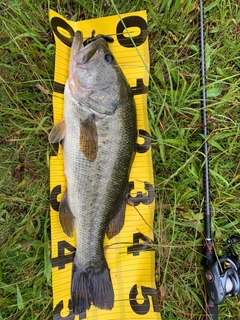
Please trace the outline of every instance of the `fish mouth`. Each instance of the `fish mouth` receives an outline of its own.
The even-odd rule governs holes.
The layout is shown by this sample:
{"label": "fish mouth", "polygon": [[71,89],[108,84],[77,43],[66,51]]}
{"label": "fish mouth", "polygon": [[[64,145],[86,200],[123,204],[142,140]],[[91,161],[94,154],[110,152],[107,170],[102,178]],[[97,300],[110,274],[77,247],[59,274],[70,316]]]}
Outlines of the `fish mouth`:
{"label": "fish mouth", "polygon": [[74,35],[74,36],[71,49],[71,56],[73,57],[79,53],[83,48],[84,47],[83,40],[83,35],[81,31],[76,31]]}
{"label": "fish mouth", "polygon": [[103,38],[99,38],[94,41],[88,44],[84,47],[82,46],[75,58],[78,64],[81,68],[87,68],[88,64],[96,59],[96,63],[100,58],[101,60],[101,52],[104,56],[104,54],[109,53],[109,48],[107,42]]}
{"label": "fish mouth", "polygon": [[[69,65],[69,77],[68,79],[69,89],[73,98],[79,102],[85,94],[85,96],[95,90],[105,90],[109,85],[109,83],[100,84],[99,81],[94,83],[95,79],[100,67],[98,65],[100,62],[101,67],[105,67],[101,63],[102,60],[113,65],[115,67],[114,59],[109,49],[107,41],[104,37],[100,36],[99,37],[95,37],[93,41],[88,43],[84,47],[83,36],[81,31],[76,31],[74,37],[72,45],[70,62]],[[79,92],[83,93],[80,98]],[[86,104],[86,98],[85,101]]]}
{"label": "fish mouth", "polygon": [[73,38],[73,42],[72,42],[70,58],[69,63],[69,71],[70,77],[73,73],[74,68],[75,69],[77,65],[77,61],[75,61],[75,58],[81,51],[83,47],[83,35],[81,31],[76,31]]}
{"label": "fish mouth", "polygon": [[[89,38],[83,42],[83,33],[79,30],[75,32],[72,45],[71,52],[71,59],[70,59],[72,67],[78,67],[82,69],[87,69],[92,66],[100,60],[105,54],[109,58],[113,58],[109,50],[108,42],[112,42],[115,40],[109,36],[99,35],[95,37]],[[87,41],[88,39],[92,39],[91,41]],[[72,71],[74,69],[70,67]]]}

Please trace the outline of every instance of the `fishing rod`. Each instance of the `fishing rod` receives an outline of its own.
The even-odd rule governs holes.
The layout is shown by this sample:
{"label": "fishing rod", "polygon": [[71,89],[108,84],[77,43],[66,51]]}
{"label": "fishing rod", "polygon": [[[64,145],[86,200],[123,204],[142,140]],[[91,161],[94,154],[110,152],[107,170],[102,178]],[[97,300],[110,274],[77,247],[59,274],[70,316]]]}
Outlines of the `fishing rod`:
{"label": "fishing rod", "polygon": [[227,246],[225,250],[225,255],[221,257],[217,257],[214,247],[212,236],[211,223],[210,195],[209,174],[209,168],[208,145],[207,140],[208,136],[207,119],[207,99],[206,76],[205,49],[204,24],[204,13],[203,0],[199,0],[200,13],[199,16],[200,38],[201,75],[201,100],[202,122],[204,139],[203,146],[203,152],[205,159],[203,169],[204,208],[203,206],[204,216],[204,242],[203,249],[204,277],[207,296],[205,302],[205,320],[218,320],[218,304],[222,302],[227,297],[236,296],[240,291],[240,266],[239,257],[236,252],[234,246],[236,243],[240,242],[240,236],[231,236],[227,241]]}

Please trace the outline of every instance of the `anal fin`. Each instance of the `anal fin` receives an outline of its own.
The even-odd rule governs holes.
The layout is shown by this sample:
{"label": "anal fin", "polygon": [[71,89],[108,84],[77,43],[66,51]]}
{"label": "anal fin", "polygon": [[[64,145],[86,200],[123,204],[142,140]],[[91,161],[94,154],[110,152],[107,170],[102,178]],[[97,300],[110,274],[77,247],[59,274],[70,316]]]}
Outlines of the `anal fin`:
{"label": "anal fin", "polygon": [[66,190],[60,203],[59,208],[59,217],[62,228],[64,232],[67,236],[72,237],[73,235],[74,228],[75,218],[72,213],[68,203],[67,192],[67,190]]}

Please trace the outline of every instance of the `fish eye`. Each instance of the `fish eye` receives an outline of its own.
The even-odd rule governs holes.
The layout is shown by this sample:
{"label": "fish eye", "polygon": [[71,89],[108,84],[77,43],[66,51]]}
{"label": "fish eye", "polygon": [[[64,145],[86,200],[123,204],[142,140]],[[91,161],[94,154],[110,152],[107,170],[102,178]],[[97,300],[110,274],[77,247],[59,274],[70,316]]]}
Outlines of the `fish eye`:
{"label": "fish eye", "polygon": [[110,54],[106,54],[105,57],[104,56],[106,62],[111,63],[114,61],[114,57]]}

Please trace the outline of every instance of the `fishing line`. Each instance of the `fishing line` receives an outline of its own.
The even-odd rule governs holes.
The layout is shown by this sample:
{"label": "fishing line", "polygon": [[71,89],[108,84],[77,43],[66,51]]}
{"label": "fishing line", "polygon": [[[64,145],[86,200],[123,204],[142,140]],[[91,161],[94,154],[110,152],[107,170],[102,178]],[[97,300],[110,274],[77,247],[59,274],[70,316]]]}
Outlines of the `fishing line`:
{"label": "fishing line", "polygon": [[151,230],[155,235],[157,235],[155,231],[149,224],[145,219],[138,209],[137,209],[135,205],[134,208],[145,223]]}

